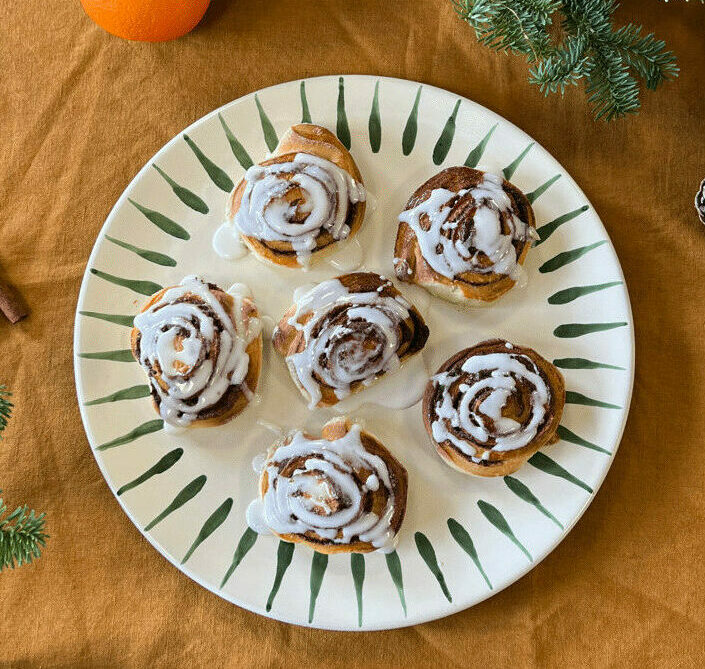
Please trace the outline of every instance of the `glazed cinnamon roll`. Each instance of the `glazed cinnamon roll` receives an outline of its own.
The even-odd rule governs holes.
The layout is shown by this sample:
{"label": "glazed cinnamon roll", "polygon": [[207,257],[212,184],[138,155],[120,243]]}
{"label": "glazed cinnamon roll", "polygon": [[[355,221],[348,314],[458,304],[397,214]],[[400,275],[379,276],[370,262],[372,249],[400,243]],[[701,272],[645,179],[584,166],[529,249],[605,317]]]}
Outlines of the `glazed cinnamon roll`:
{"label": "glazed cinnamon roll", "polygon": [[557,368],[531,349],[515,345],[500,339],[492,339],[458,352],[443,364],[429,382],[423,400],[423,417],[426,429],[439,455],[450,465],[463,472],[480,476],[503,476],[515,472],[540,448],[555,441],[565,401],[564,381]]}
{"label": "glazed cinnamon roll", "polygon": [[292,378],[309,403],[309,408],[331,406],[352,393],[362,390],[384,374],[394,371],[406,360],[424,347],[429,333],[421,314],[399,292],[389,280],[375,273],[350,273],[323,282],[296,298],[295,303],[284,315],[273,333],[273,346],[286,360]]}
{"label": "glazed cinnamon roll", "polygon": [[177,286],[166,288],[153,295],[135,318],[131,337],[132,353],[147,373],[154,407],[167,424],[182,427],[219,425],[233,418],[247,406],[257,386],[262,360],[262,344],[260,321],[256,307],[244,288],[233,288],[231,294],[194,276],[188,276]]}
{"label": "glazed cinnamon roll", "polygon": [[394,268],[398,280],[416,283],[445,300],[480,305],[494,301],[511,289],[520,277],[521,267],[533,242],[537,238],[534,213],[528,199],[520,190],[498,175],[465,167],[451,167],[435,175],[416,190],[400,215],[395,247]]}
{"label": "glazed cinnamon roll", "polygon": [[272,532],[285,541],[303,543],[321,553],[392,551],[405,514],[407,493],[407,471],[375,437],[343,418],[337,418],[323,426],[321,438],[314,438],[302,432],[298,432],[269,449],[260,474],[259,497],[248,507],[247,516],[249,525],[258,532]]}
{"label": "glazed cinnamon roll", "polygon": [[330,131],[317,125],[301,124],[292,127],[284,136],[270,158],[250,168],[232,193],[226,213],[234,229],[249,248],[261,258],[279,265],[293,267],[306,266],[313,256],[356,233],[364,218],[366,194],[361,175],[350,153]]}

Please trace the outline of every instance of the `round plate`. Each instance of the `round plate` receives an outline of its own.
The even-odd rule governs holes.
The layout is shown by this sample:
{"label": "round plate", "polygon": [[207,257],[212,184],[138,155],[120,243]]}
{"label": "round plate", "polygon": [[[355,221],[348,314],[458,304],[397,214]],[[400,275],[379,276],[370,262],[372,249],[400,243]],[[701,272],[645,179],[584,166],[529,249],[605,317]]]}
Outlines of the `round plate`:
{"label": "round plate", "polygon": [[[604,227],[575,182],[551,156],[522,131],[487,109],[449,92],[403,80],[360,76],[335,76],[281,84],[244,97],[204,117],[168,143],[137,175],[111,212],[95,244],[81,288],[75,326],[75,374],[82,419],[97,462],[125,512],[158,551],[191,578],[223,598],[258,613],[292,623],[345,630],[393,628],[423,622],[457,612],[492,595],[524,575],[560,542],[590,503],[610,467],[625,424],[632,389],[634,348],[630,304],[619,262]],[[481,479],[461,475],[444,464],[429,445],[418,404],[399,412],[364,405],[350,414],[384,442],[409,471],[408,512],[395,553],[323,556],[247,529],[244,511],[257,490],[251,459],[277,439],[269,424],[318,431],[333,410],[309,411],[279,358],[267,344],[258,400],[227,426],[176,433],[166,431],[152,407],[143,373],[129,352],[130,325],[147,295],[195,273],[226,288],[236,281],[249,283],[261,312],[277,320],[291,302],[293,288],[340,274],[328,261],[308,271],[271,268],[250,255],[231,263],[212,252],[211,238],[222,221],[227,194],[251,163],[263,159],[290,125],[309,119],[334,131],[351,148],[372,198],[358,238],[365,252],[362,267],[391,275],[397,216],[413,189],[443,167],[466,164],[502,173],[531,197],[542,239],[527,257],[528,284],[486,309],[464,310],[429,296],[415,286],[400,285],[402,292],[424,312],[432,335],[422,355],[431,373],[455,351],[495,335],[534,348],[562,369],[569,392],[558,443],[537,454],[513,477]]]}

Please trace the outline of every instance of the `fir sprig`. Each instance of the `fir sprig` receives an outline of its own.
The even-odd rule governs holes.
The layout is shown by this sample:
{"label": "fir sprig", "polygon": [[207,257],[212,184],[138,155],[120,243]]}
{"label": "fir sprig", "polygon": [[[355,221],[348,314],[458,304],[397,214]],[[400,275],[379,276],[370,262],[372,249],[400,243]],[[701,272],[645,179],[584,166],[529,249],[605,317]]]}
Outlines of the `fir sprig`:
{"label": "fir sprig", "polygon": [[[44,532],[45,522],[45,513],[38,514],[26,505],[18,507],[7,516],[7,506],[0,496],[0,572],[9,567],[13,569],[17,566],[30,563],[41,556],[41,548],[44,547],[49,536]],[[4,430],[11,415],[13,405],[8,399],[11,395],[4,385],[0,385],[0,433]]]}
{"label": "fir sprig", "polygon": [[25,505],[17,508],[5,518],[7,507],[2,498],[0,498],[0,573],[7,567],[13,568],[30,563],[41,556],[41,548],[45,546],[48,535],[44,533],[45,519],[45,513],[37,514]]}
{"label": "fir sprig", "polygon": [[11,415],[13,405],[8,399],[11,395],[4,385],[0,385],[0,439],[2,439],[2,432],[5,428]]}
{"label": "fir sprig", "polygon": [[474,28],[479,42],[495,50],[525,54],[530,66],[529,81],[539,86],[544,94],[564,92],[566,87],[584,80],[587,95],[596,118],[610,120],[638,112],[640,106],[638,76],[648,89],[655,89],[665,81],[676,77],[679,72],[674,54],[652,34],[642,35],[640,26],[629,24],[615,29],[612,21],[617,5],[616,0],[452,0],[458,14]]}

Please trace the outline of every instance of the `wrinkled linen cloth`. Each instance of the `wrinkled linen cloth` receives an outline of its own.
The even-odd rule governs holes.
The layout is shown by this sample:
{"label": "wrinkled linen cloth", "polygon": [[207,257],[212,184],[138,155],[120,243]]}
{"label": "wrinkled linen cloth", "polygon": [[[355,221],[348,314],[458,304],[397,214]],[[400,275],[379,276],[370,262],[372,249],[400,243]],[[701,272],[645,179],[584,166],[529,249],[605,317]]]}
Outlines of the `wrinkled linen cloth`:
{"label": "wrinkled linen cloth", "polygon": [[[85,16],[77,0],[26,0],[0,3],[0,277],[20,289],[33,313],[17,326],[0,319],[0,380],[14,391],[15,413],[0,445],[0,485],[10,507],[25,502],[47,513],[50,542],[37,563],[0,574],[0,667],[370,667],[375,666],[652,667],[701,667],[705,650],[705,425],[703,324],[705,320],[705,228],[694,213],[693,198],[705,171],[704,8],[698,3],[624,0],[616,19],[645,25],[678,53],[680,79],[644,96],[640,115],[610,124],[593,122],[582,89],[547,98],[527,82],[527,65],[521,58],[497,54],[477,44],[473,31],[456,17],[449,0],[268,1],[215,0],[202,23],[190,36],[165,44],[130,43],[106,34]],[[624,269],[634,312],[637,370],[629,421],[614,465],[586,514],[559,547],[518,582],[479,605],[439,621],[396,631],[354,634],[299,628],[254,615],[214,596],[173,567],[152,548],[120,509],[92,457],[81,423],[74,389],[72,338],[76,300],[89,253],[111,207],[137,171],[172,136],[212,109],[262,87],[305,76],[357,73],[402,77],[442,87],[485,105],[521,127],[552,152],[585,191],[607,227]]]}

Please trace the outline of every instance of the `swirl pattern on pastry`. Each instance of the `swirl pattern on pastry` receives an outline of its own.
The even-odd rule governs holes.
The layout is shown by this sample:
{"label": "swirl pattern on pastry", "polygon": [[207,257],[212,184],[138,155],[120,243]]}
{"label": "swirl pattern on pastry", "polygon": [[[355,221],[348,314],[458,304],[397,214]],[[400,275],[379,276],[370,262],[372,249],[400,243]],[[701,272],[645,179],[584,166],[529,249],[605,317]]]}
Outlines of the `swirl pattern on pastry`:
{"label": "swirl pattern on pastry", "polygon": [[453,167],[445,170],[431,178],[414,193],[401,214],[395,249],[395,273],[400,280],[418,283],[448,299],[468,299],[486,302],[497,299],[515,284],[529,248],[536,237],[534,216],[529,202],[522,192],[498,175],[464,167]]}
{"label": "swirl pattern on pastry", "polygon": [[323,282],[298,297],[279,323],[273,335],[274,346],[286,359],[292,378],[309,402],[310,407],[329,406],[369,385],[382,375],[397,369],[402,362],[422,349],[428,337],[428,330],[421,315],[398,291],[389,280],[374,273],[351,273]]}
{"label": "swirl pattern on pastry", "polygon": [[514,472],[542,446],[555,440],[565,400],[564,382],[560,372],[551,364],[531,349],[514,345],[496,338],[459,352],[444,363],[428,384],[423,403],[423,415],[427,431],[440,455],[451,465],[463,471],[483,476],[498,476]]}
{"label": "swirl pattern on pastry", "polygon": [[177,286],[164,289],[153,295],[134,320],[132,335],[132,350],[135,358],[147,372],[154,404],[164,421],[174,426],[187,427],[193,425],[219,424],[233,417],[245,407],[256,388],[261,364],[262,347],[258,314],[253,302],[243,294],[231,295],[195,276],[188,276]]}
{"label": "swirl pattern on pastry", "polygon": [[393,550],[395,539],[403,520],[406,508],[407,474],[404,468],[376,438],[343,418],[337,418],[324,425],[321,439],[315,439],[299,431],[269,450],[260,477],[260,496],[248,508],[248,522],[258,531],[270,531],[288,541],[306,543],[317,551],[326,553],[384,551]]}
{"label": "swirl pattern on pastry", "polygon": [[351,156],[332,133],[318,126],[303,124],[291,128],[276,149],[273,157],[249,168],[244,178],[232,193],[228,217],[247,245],[260,256],[275,263],[291,266],[308,265],[312,254],[336,242],[347,238],[357,230],[364,215],[366,192],[358,170]]}

